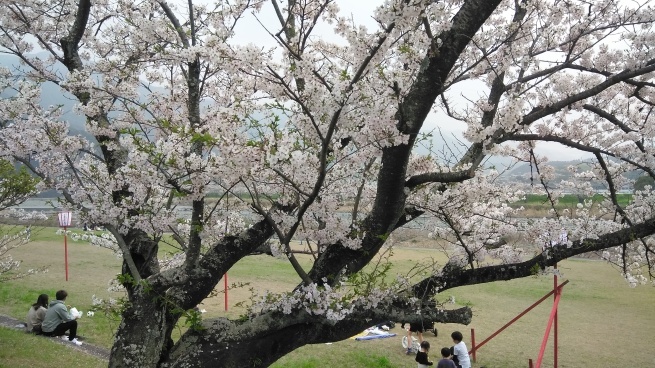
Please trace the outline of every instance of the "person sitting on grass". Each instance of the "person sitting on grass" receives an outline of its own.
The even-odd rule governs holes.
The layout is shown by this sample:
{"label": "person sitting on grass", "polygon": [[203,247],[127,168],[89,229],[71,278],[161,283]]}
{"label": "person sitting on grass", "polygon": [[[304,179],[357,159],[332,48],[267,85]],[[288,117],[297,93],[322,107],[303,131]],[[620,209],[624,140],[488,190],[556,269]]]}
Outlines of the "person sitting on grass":
{"label": "person sitting on grass", "polygon": [[65,332],[69,331],[68,341],[79,346],[83,343],[77,340],[77,323],[76,319],[80,316],[72,316],[68,311],[67,306],[63,303],[68,295],[65,290],[60,290],[56,292],[56,300],[52,302],[47,310],[42,326],[43,334],[47,336],[62,336],[66,340]]}
{"label": "person sitting on grass", "polygon": [[49,298],[47,294],[41,294],[38,298],[36,303],[31,306],[27,314],[26,321],[26,332],[31,333],[38,334],[42,334],[42,323],[45,317],[48,305]]}
{"label": "person sitting on grass", "polygon": [[433,362],[428,360],[428,353],[430,348],[430,344],[426,341],[422,341],[420,345],[420,350],[417,354],[415,360],[418,364],[418,368],[426,368],[433,365]]}
{"label": "person sitting on grass", "polygon": [[456,364],[455,364],[451,358],[451,353],[449,347],[445,347],[441,349],[441,351],[442,359],[438,361],[437,368],[457,368]]}

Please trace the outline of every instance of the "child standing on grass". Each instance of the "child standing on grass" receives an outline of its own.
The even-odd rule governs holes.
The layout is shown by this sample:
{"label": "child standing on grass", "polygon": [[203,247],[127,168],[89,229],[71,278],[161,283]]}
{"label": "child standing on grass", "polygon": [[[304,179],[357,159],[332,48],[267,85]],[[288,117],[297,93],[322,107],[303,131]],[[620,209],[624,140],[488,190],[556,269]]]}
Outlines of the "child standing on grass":
{"label": "child standing on grass", "polygon": [[450,350],[447,346],[441,349],[441,351],[442,359],[438,362],[437,367],[438,368],[457,368],[456,364],[450,359],[451,355]]}
{"label": "child standing on grass", "polygon": [[430,346],[429,342],[425,341],[423,341],[420,345],[420,350],[417,354],[415,360],[418,364],[418,368],[426,368],[433,365],[433,362],[428,360],[428,354]]}
{"label": "child standing on grass", "polygon": [[463,337],[462,332],[456,331],[451,334],[452,339],[455,344],[453,347],[453,356],[457,358],[456,360],[459,368],[471,368],[471,365],[468,352],[466,345],[463,341]]}

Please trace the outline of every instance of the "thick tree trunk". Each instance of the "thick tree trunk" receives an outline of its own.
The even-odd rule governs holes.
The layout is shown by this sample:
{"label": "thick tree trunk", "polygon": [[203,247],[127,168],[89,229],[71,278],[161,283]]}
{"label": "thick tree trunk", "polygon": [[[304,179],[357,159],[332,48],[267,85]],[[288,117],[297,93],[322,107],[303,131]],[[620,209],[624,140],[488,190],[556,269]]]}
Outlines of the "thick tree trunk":
{"label": "thick tree trunk", "polygon": [[151,295],[140,292],[130,300],[130,304],[122,314],[122,321],[118,328],[111,352],[109,366],[111,368],[128,367],[153,368],[157,367],[162,357],[172,344],[170,333],[175,322],[168,318],[165,308]]}
{"label": "thick tree trunk", "polygon": [[[225,272],[237,262],[261,245],[273,234],[273,228],[265,221],[260,221],[242,232],[239,236],[229,236],[224,238],[207,251],[200,260],[197,268],[191,271],[180,268],[160,272],[157,260],[157,244],[138,232],[131,232],[125,237],[130,246],[131,255],[143,281],[136,285],[128,280],[124,282],[128,295],[129,302],[122,314],[122,321],[118,329],[110,357],[110,367],[158,367],[169,360],[169,352],[173,347],[171,334],[183,310],[192,309],[209,295]],[[130,269],[124,263],[123,274],[130,275]]]}

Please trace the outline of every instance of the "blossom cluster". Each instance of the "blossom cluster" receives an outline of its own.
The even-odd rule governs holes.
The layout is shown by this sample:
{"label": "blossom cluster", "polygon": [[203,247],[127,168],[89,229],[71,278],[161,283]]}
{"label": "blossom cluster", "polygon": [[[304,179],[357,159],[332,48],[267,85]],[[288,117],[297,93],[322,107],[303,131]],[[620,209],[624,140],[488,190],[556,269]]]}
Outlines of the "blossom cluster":
{"label": "blossom cluster", "polygon": [[370,289],[366,294],[356,295],[343,282],[334,288],[325,283],[321,285],[315,283],[299,286],[295,291],[284,294],[275,294],[268,292],[249,308],[254,313],[263,313],[271,311],[278,311],[285,314],[295,313],[302,310],[311,315],[324,316],[328,321],[337,322],[342,320],[357,310],[369,310],[375,308],[386,299],[396,296],[400,290],[398,286],[385,288],[378,287]]}

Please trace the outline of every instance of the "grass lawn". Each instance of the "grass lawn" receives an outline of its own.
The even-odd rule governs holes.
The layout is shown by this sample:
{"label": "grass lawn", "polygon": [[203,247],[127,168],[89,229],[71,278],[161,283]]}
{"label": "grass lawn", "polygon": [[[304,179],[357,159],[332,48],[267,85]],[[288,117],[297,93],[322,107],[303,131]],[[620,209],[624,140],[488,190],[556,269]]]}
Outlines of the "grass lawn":
{"label": "grass lawn", "polygon": [[[521,216],[528,217],[551,217],[550,213],[551,205],[546,195],[527,194],[525,199],[509,204],[512,207],[516,208],[523,207],[523,211],[521,212]],[[602,194],[596,194],[591,197],[581,197],[571,194],[566,194],[559,198],[555,206],[558,211],[568,210],[572,216],[576,216],[578,210],[577,207],[581,200],[591,200],[592,204],[592,213],[597,213],[599,210],[599,204],[606,199]],[[628,205],[632,202],[633,194],[618,194],[617,199],[619,204],[624,207]]]}
{"label": "grass lawn", "polygon": [[[591,197],[581,196],[570,194],[566,194],[558,199],[558,206],[565,208],[571,206],[576,206],[582,200],[590,200],[594,203],[598,203],[606,198],[600,194],[596,194]],[[542,206],[544,205],[549,206],[549,202],[546,195],[528,194],[525,199],[515,202],[517,204],[532,206]],[[618,194],[617,199],[622,206],[628,205],[632,200],[632,194]]]}
{"label": "grass lawn", "polygon": [[[559,367],[655,367],[655,357],[652,353],[652,347],[655,343],[653,328],[655,324],[655,288],[647,286],[630,289],[617,272],[603,262],[586,260],[570,260],[559,265],[563,274],[560,280],[570,280],[564,289],[559,309]],[[471,347],[471,328],[475,329],[476,341],[480,342],[552,289],[552,276],[542,276],[519,280],[472,286],[446,291],[444,297],[453,295],[458,304],[468,304],[473,308],[474,316],[471,326],[436,324],[440,336],[435,337],[429,332],[425,336],[432,346],[431,358],[435,360],[441,347],[452,346],[450,333],[455,330],[462,331],[468,347]],[[536,361],[552,304],[552,299],[545,301],[480,349],[473,367],[523,368],[528,366],[528,358]],[[385,358],[391,363],[390,367],[414,367],[413,359],[404,355],[400,345],[400,338],[385,339],[358,342],[350,340],[331,345],[304,346],[278,361],[273,367],[324,367],[321,361],[340,366],[349,361],[336,360],[361,353],[373,358]],[[553,366],[552,332],[543,362],[544,367]],[[398,326],[391,332],[402,333]],[[299,356],[312,356],[303,360]],[[618,349],[622,354],[614,353]]]}
{"label": "grass lawn", "polygon": [[95,368],[106,367],[107,363],[100,359],[75,350],[71,347],[52,341],[48,338],[30,335],[20,331],[4,328],[0,328],[0,368],[16,368],[20,367],[43,368],[64,367]]}
{"label": "grass lawn", "polygon": [[[646,286],[630,289],[617,271],[601,261],[569,260],[560,264],[561,278],[571,281],[564,289],[559,311],[559,367],[603,367],[620,366],[643,367],[655,366],[652,348],[655,344],[653,329],[655,325],[655,287]],[[68,303],[86,312],[91,306],[91,296],[117,297],[121,294],[107,292],[107,282],[120,271],[120,261],[110,251],[81,243],[69,242],[69,282],[64,281],[63,239],[50,234],[55,229],[44,229],[38,233],[34,242],[12,251],[14,258],[22,260],[24,269],[49,265],[50,272],[0,284],[0,313],[23,319],[29,307],[41,292],[53,296],[56,290],[64,288],[69,292]],[[449,335],[454,330],[461,330],[470,349],[470,329],[475,328],[476,340],[480,342],[551,289],[553,276],[541,276],[467,287],[445,291],[440,299],[445,300],[452,295],[459,306],[468,305],[474,309],[474,319],[470,326],[436,324],[440,336],[425,334],[433,347],[431,357],[436,360],[441,347],[453,345]],[[400,341],[403,332],[398,325],[390,331],[401,335],[393,338],[364,341],[347,340],[331,344],[308,345],[299,349],[276,362],[273,367],[415,367],[414,357],[404,355]],[[205,300],[201,307],[207,310],[206,318],[217,316],[235,317],[243,312],[235,303],[250,299],[249,289],[280,291],[287,290],[297,283],[297,278],[286,261],[264,256],[251,256],[241,261],[229,272],[229,282],[249,283],[251,285],[229,291],[229,311],[225,313],[221,282],[214,297]],[[527,367],[529,357],[536,361],[552,302],[548,300],[510,327],[480,350],[474,367]],[[90,343],[109,348],[118,322],[97,314],[91,318],[84,316],[80,321],[79,333]],[[38,366],[44,359],[40,357],[33,364],[23,361],[29,358],[10,346],[12,340],[30,345],[32,337],[21,333],[15,335],[0,328],[0,367]],[[428,249],[414,249],[399,247],[393,253],[394,270],[406,273],[417,260],[434,259],[443,264],[444,258],[440,251]],[[544,360],[544,366],[552,366],[552,338]],[[61,345],[68,356],[84,355]],[[81,363],[67,366],[94,367],[93,363],[86,364]],[[301,262],[308,264],[310,258],[301,258]]]}

